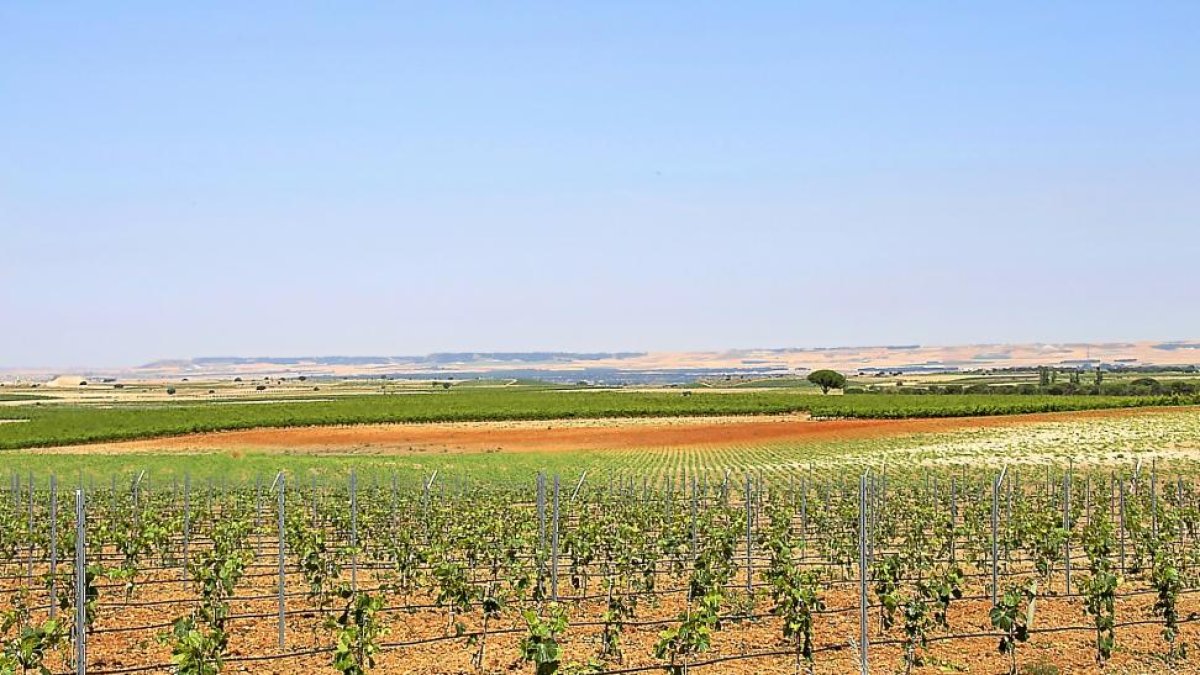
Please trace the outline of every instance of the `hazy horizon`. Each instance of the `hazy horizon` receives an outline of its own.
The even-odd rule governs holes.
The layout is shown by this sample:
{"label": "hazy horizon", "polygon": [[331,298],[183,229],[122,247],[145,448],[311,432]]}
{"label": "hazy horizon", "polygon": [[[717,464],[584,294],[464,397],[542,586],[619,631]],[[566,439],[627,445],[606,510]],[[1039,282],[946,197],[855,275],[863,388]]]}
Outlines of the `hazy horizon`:
{"label": "hazy horizon", "polygon": [[[1105,362],[1122,361],[1132,354],[1150,352],[1163,358],[1133,360],[1138,365],[1196,365],[1200,357],[1187,358],[1200,353],[1200,340],[1189,338],[1164,340],[1092,341],[1006,343],[827,345],[805,346],[788,345],[731,347],[720,349],[694,350],[608,350],[586,351],[556,350],[444,350],[422,353],[384,353],[362,354],[339,353],[307,354],[199,354],[170,356],[119,364],[99,364],[73,363],[16,365],[0,363],[0,372],[72,373],[76,371],[99,372],[115,372],[180,363],[244,361],[248,364],[270,361],[309,360],[324,362],[332,360],[399,359],[421,360],[429,357],[462,356],[490,357],[500,355],[586,357],[575,363],[586,364],[589,358],[613,360],[659,355],[723,355],[802,352],[811,356],[827,353],[840,353],[849,358],[857,352],[864,365],[872,365],[874,360],[864,355],[874,350],[888,351],[894,356],[919,353],[945,356],[969,348],[999,348],[1000,351],[977,353],[975,368],[1005,367],[1005,350],[1029,351],[1033,347],[1048,348],[1038,352],[1046,359],[1038,365],[1057,365],[1072,356],[1087,356]],[[1029,367],[1028,354],[1010,365],[1014,367]]]}
{"label": "hazy horizon", "polygon": [[1200,338],[1195,271],[1200,244],[1200,3],[1006,3],[995,7],[871,2],[842,6],[763,2],[723,6],[686,3],[564,5],[557,3],[321,6],[305,3],[187,5],[131,2],[99,5],[8,4],[0,12],[0,367],[122,367],[168,358],[525,351],[702,351],[777,346],[1119,342]]}

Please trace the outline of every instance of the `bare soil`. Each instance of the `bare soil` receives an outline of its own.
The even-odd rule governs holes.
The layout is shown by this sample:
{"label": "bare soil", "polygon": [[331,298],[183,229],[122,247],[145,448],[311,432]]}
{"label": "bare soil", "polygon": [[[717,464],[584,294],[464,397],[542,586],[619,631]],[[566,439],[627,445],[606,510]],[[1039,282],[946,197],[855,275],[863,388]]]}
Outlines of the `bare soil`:
{"label": "bare soil", "polygon": [[[286,647],[278,646],[274,575],[260,574],[242,581],[236,595],[255,598],[234,603],[226,672],[293,673],[330,672],[332,634],[324,625],[325,616],[300,596],[288,598]],[[508,607],[489,630],[500,632],[489,635],[482,669],[476,670],[470,661],[475,649],[464,639],[441,639],[448,627],[446,611],[435,608],[388,612],[383,619],[389,630],[373,673],[533,673],[532,665],[521,661],[518,643],[525,631],[516,607]],[[1146,622],[1117,628],[1117,651],[1102,670],[1095,661],[1094,632],[1083,630],[1036,634],[1018,650],[1018,662],[1025,672],[1071,674],[1200,673],[1200,660],[1193,658],[1167,663],[1160,625],[1152,613],[1153,595],[1144,594],[1118,600],[1116,612],[1119,623]],[[192,602],[146,606],[147,601],[195,600],[195,592],[182,583],[141,586],[127,606],[119,589],[102,589],[95,633],[88,638],[89,672],[105,672],[167,664],[171,648],[159,640],[172,620],[191,611]],[[987,601],[965,599],[951,604],[950,632],[934,632],[924,665],[911,671],[918,674],[951,673],[1006,674],[1007,658],[997,653],[997,641],[989,622]],[[845,610],[815,616],[815,673],[822,675],[858,673],[856,652],[851,646],[859,631],[856,590],[843,586],[822,593],[828,609]],[[787,651],[780,619],[770,616],[770,600],[759,596],[753,611],[760,619],[725,623],[713,635],[711,650],[695,658],[700,661],[764,652]],[[623,635],[624,663],[608,662],[605,669],[662,665],[652,654],[659,632],[668,624],[648,622],[674,619],[685,609],[682,594],[664,596],[657,605],[641,603],[634,624],[627,627]],[[570,624],[563,639],[564,662],[587,663],[600,649],[602,603],[570,603]],[[869,616],[871,674],[904,673],[899,627],[882,633],[877,611]],[[1039,598],[1034,629],[1088,626],[1079,600],[1047,595]],[[700,673],[796,673],[795,658],[787,654],[729,661],[696,669]],[[1179,640],[1194,651],[1200,638],[1200,626],[1193,621],[1200,599],[1191,593],[1180,597],[1180,614],[1190,620],[1182,624]],[[425,605],[431,597],[386,595],[386,605]],[[460,618],[470,632],[481,628],[477,611]],[[289,593],[302,590],[301,578],[289,574]],[[65,665],[59,653],[48,659],[61,671]],[[666,586],[679,587],[683,579],[662,580]],[[1033,671],[1034,664],[1054,667]],[[151,668],[145,672],[166,672],[165,668]]]}

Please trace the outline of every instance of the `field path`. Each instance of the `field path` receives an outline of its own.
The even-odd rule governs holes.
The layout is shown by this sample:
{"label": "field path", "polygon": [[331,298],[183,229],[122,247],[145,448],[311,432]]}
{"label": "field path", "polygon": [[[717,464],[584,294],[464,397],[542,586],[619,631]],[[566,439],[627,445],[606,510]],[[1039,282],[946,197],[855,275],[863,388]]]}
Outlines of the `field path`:
{"label": "field path", "polygon": [[395,454],[439,452],[531,452],[564,450],[756,445],[770,443],[802,443],[889,437],[973,428],[998,427],[1084,419],[1140,416],[1179,412],[1179,408],[1140,408],[982,417],[885,420],[866,419],[814,420],[802,415],[699,417],[400,424],[377,424],[256,429],[195,434],[166,438],[26,450],[31,453],[94,453],[98,454],[215,452],[230,451]]}

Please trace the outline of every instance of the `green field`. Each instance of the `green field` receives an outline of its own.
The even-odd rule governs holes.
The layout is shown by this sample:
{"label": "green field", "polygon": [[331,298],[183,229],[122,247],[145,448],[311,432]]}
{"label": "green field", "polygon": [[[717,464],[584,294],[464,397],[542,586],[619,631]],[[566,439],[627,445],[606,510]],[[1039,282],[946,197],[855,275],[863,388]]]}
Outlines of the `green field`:
{"label": "green field", "polygon": [[527,420],[581,418],[772,414],[806,412],[816,417],[883,418],[978,416],[1107,408],[1196,404],[1196,397],[1141,397],[981,395],[925,396],[873,394],[867,395],[821,396],[775,389],[722,392],[584,390],[566,391],[509,388],[449,390],[406,394],[347,396],[325,400],[281,402],[212,401],[200,403],[27,404],[0,408],[0,419],[21,421],[0,424],[0,450],[158,437],[190,433],[263,427],[500,420]]}
{"label": "green field", "polygon": [[53,400],[55,397],[43,395],[20,393],[0,393],[0,402],[19,402],[26,401],[49,400]]}

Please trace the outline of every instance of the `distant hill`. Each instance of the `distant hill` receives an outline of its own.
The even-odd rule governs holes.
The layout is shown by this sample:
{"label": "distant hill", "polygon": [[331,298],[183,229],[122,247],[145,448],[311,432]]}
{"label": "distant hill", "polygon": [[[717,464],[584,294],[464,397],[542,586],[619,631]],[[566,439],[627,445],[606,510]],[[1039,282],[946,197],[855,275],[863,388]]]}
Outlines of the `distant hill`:
{"label": "distant hill", "polygon": [[462,375],[553,376],[557,379],[583,373],[689,375],[722,372],[783,372],[830,368],[848,372],[879,370],[910,372],[948,372],[1019,367],[1047,366],[1074,367],[1160,365],[1184,365],[1200,363],[1200,341],[1140,342],[1123,343],[1007,344],[944,346],[902,345],[851,347],[741,349],[716,352],[451,352],[414,356],[211,357],[153,362],[130,370],[129,375],[147,377],[184,374],[222,376],[240,374],[248,375],[379,376]]}
{"label": "distant hill", "polygon": [[[1044,366],[1070,368],[1200,365],[1200,340],[1178,340],[1111,343],[1029,344],[993,344],[946,346],[900,345],[849,347],[738,349],[715,352],[451,352],[404,356],[342,356],[254,357],[224,356],[161,360],[131,368],[102,370],[70,368],[71,378],[107,376],[133,380],[146,379],[313,376],[318,377],[493,377],[612,382],[680,382],[722,374],[793,374],[824,367],[847,372],[954,372]],[[8,376],[52,378],[64,372],[9,370]]]}

